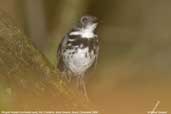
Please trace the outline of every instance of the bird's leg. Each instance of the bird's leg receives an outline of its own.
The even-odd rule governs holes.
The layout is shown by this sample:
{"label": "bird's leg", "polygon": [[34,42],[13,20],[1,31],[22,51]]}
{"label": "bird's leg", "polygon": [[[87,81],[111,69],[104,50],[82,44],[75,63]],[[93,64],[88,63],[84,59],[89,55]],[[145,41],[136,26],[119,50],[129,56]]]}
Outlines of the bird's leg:
{"label": "bird's leg", "polygon": [[89,99],[87,93],[86,84],[85,86],[85,81],[83,80],[81,80],[81,82],[83,94],[88,101]]}
{"label": "bird's leg", "polygon": [[66,78],[69,83],[71,83],[72,77],[72,73],[69,71],[68,70]]}
{"label": "bird's leg", "polygon": [[77,90],[81,91],[79,90],[81,90],[80,85],[80,77],[79,75],[76,79],[76,86]]}
{"label": "bird's leg", "polygon": [[70,76],[69,72],[62,72],[62,80],[66,81],[70,83],[71,81],[71,74]]}
{"label": "bird's leg", "polygon": [[81,75],[79,78],[79,88],[81,92],[88,101],[87,89],[86,91],[86,85],[84,79],[84,75]]}
{"label": "bird's leg", "polygon": [[66,78],[66,72],[62,72],[61,75],[62,80],[65,80]]}

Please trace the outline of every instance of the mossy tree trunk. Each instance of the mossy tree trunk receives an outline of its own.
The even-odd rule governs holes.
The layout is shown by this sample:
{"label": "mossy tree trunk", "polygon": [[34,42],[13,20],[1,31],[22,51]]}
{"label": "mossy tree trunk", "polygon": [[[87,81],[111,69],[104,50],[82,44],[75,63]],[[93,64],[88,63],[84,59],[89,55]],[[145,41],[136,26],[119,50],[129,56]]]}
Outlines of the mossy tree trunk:
{"label": "mossy tree trunk", "polygon": [[2,11],[0,11],[0,109],[21,110],[25,109],[29,110],[38,110],[42,109],[47,110],[62,110],[69,109],[67,110],[76,109],[74,110],[81,109],[92,109],[93,106],[86,102],[79,94],[75,94],[73,90],[68,88],[67,84],[61,80],[58,72],[48,61],[39,50],[35,48],[30,40],[24,35],[22,31],[20,31],[11,19]]}

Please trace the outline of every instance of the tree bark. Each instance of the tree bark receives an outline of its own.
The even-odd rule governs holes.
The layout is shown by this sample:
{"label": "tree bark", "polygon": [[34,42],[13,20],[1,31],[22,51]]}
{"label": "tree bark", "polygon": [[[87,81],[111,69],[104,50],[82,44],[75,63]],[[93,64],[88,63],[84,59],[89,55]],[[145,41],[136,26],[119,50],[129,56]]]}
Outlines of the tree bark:
{"label": "tree bark", "polygon": [[84,109],[93,109],[94,107],[90,102],[86,102],[85,98],[80,95],[75,91],[69,88],[65,82],[60,79],[60,73],[56,70],[54,66],[51,65],[45,57],[32,43],[14,23],[8,15],[2,11],[0,11],[0,109],[21,110],[25,109],[26,110],[41,110],[39,109],[48,110],[64,110],[68,109],[69,110],[73,109],[77,110]]}

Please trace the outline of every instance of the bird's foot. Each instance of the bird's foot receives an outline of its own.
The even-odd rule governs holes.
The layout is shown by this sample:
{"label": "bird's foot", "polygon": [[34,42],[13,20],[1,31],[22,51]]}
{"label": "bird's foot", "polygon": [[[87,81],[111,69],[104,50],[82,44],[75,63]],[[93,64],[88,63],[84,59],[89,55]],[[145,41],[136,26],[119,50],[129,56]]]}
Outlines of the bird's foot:
{"label": "bird's foot", "polygon": [[62,72],[61,76],[63,81],[67,82],[68,83],[72,82],[71,81],[71,77],[66,74],[68,73]]}

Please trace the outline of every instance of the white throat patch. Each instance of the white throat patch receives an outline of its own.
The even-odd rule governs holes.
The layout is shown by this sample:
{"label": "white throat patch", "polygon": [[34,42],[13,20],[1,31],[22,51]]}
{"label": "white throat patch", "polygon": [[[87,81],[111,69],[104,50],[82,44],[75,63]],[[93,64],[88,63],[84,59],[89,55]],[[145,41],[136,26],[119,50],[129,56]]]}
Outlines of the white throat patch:
{"label": "white throat patch", "polygon": [[97,24],[96,22],[95,24],[89,25],[85,28],[82,28],[78,31],[71,32],[70,35],[81,35],[82,38],[88,38],[89,39],[90,38],[97,37],[96,33],[95,35],[94,32],[95,28],[96,30]]}

